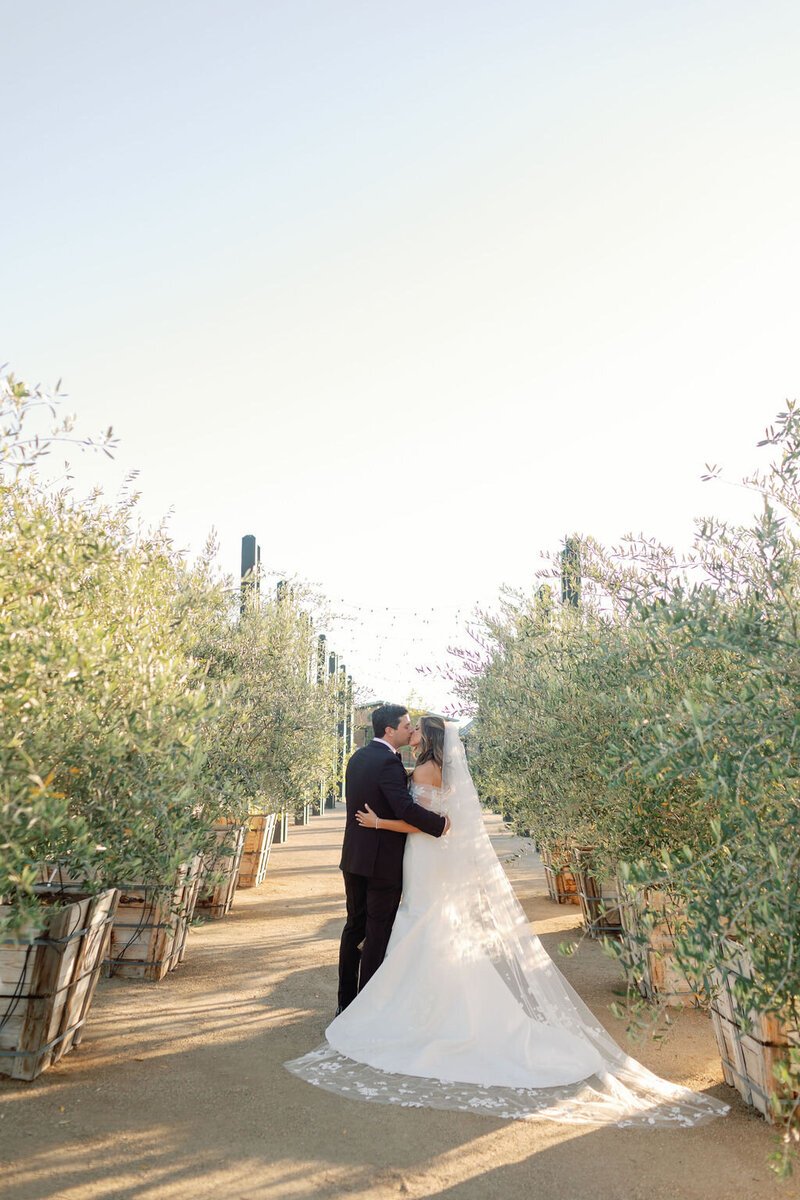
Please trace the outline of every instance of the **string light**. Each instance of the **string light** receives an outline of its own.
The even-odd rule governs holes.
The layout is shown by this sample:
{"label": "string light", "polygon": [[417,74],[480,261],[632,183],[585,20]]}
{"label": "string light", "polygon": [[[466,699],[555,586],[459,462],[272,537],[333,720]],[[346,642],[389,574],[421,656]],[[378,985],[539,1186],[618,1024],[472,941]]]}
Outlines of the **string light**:
{"label": "string light", "polygon": [[[355,603],[344,596],[334,597],[326,596],[327,619],[317,625],[317,633],[326,633],[328,647],[347,663],[348,672],[361,691],[373,691],[375,695],[394,695],[402,699],[418,686],[425,691],[427,701],[440,709],[452,701],[452,688],[438,669],[448,665],[448,649],[466,639],[469,625],[475,622],[480,602],[412,606]],[[421,673],[425,676],[424,684],[419,682]]]}
{"label": "string light", "polygon": [[364,689],[373,690],[375,695],[396,695],[402,697],[419,686],[430,702],[445,708],[452,700],[452,686],[436,670],[447,666],[449,648],[463,641],[480,605],[460,603],[422,606],[359,604],[340,596],[330,600],[333,611],[327,622],[331,641],[347,661],[355,679]]}

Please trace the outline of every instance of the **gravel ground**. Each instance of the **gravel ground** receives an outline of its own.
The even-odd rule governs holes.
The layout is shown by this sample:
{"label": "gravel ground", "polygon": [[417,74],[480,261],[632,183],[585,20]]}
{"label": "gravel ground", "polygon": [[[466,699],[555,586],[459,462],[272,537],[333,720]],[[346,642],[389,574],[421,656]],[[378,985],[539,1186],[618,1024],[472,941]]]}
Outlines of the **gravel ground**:
{"label": "gravel ground", "polygon": [[[343,920],[343,892],[337,864],[343,825],[343,808],[291,830],[289,843],[274,849],[266,882],[256,891],[240,891],[230,917],[192,930],[184,964],[159,984],[101,980],[82,1045],[38,1080],[27,1084],[0,1078],[0,1194],[7,1200],[252,1200],[411,1197],[468,1200],[590,1197],[594,1200],[749,1200],[800,1195],[800,1180],[779,1183],[765,1166],[774,1135],[723,1083],[709,1020],[695,1011],[680,1013],[667,1043],[638,1045],[631,1051],[657,1073],[730,1102],[731,1115],[695,1129],[654,1131],[564,1126],[544,1120],[508,1122],[471,1114],[394,1108],[336,1097],[287,1073],[281,1064],[318,1044],[335,1008],[337,943]],[[490,832],[527,913],[552,955],[562,940],[578,937],[577,909],[549,902],[538,857],[489,817]],[[594,943],[584,942],[576,955],[557,964],[619,1041],[626,1035],[607,1009],[620,982],[618,969]]]}

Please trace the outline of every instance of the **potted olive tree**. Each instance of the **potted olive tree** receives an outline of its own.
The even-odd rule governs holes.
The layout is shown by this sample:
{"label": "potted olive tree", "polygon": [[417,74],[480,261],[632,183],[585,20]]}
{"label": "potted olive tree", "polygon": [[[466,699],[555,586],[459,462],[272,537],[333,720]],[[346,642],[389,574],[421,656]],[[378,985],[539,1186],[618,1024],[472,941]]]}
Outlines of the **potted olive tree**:
{"label": "potted olive tree", "polygon": [[201,893],[198,910],[210,916],[222,916],[229,910],[244,856],[246,885],[257,885],[262,879],[278,814],[294,809],[298,802],[317,793],[332,755],[332,684],[318,676],[314,666],[317,645],[308,614],[316,600],[297,584],[268,596],[251,589],[243,611],[234,610],[231,597],[210,610],[191,647],[192,656],[203,665],[208,686],[219,704],[204,725],[203,736],[206,752],[200,808],[201,817],[214,831],[218,845],[206,856],[207,882]]}
{"label": "potted olive tree", "polygon": [[[65,577],[63,558],[42,562],[42,553],[53,544],[58,521],[53,506],[42,500],[26,480],[49,444],[26,435],[25,422],[31,411],[45,403],[45,398],[9,376],[0,379],[0,595],[0,703],[4,734],[0,743],[0,974],[7,997],[0,1029],[0,1073],[31,1080],[80,1041],[107,944],[117,900],[117,890],[97,888],[91,897],[58,905],[38,882],[37,860],[56,846],[71,845],[89,859],[94,852],[92,832],[81,815],[70,810],[60,766],[60,731],[54,727],[52,744],[38,734],[51,717],[47,700],[69,683],[63,652],[52,654],[47,626],[60,604]],[[85,550],[76,558],[85,569],[90,565]],[[75,559],[70,545],[63,547],[64,559]],[[54,436],[68,436],[69,428],[63,425]]]}
{"label": "potted olive tree", "polygon": [[[187,656],[176,601],[183,569],[162,529],[144,533],[135,521],[135,500],[106,505],[98,494],[80,502],[67,491],[56,492],[42,480],[35,458],[42,444],[36,443],[33,457],[21,450],[24,466],[9,461],[2,496],[3,570],[13,602],[4,608],[5,728],[11,731],[3,777],[25,798],[28,777],[33,778],[37,801],[62,806],[47,817],[21,824],[19,802],[4,804],[3,817],[17,851],[0,888],[9,901],[6,924],[32,927],[44,920],[45,904],[78,902],[108,886],[117,889],[118,905],[105,954],[110,968],[156,977],[179,959],[204,830],[195,812],[195,786],[205,754],[197,733],[213,702],[204,689],[202,668]],[[12,392],[17,429],[14,445],[24,446],[23,421],[37,397]]]}
{"label": "potted olive tree", "polygon": [[[797,613],[800,606],[800,495],[797,470],[800,459],[800,414],[791,404],[762,443],[777,448],[778,456],[766,472],[745,481],[762,495],[762,510],[750,528],[729,528],[707,520],[700,527],[695,554],[696,585],[674,591],[659,619],[678,637],[689,640],[694,653],[716,663],[716,670],[697,674],[679,704],[664,713],[653,745],[635,755],[639,767],[669,791],[691,780],[705,817],[703,841],[696,845],[674,844],[659,862],[636,863],[631,875],[639,885],[654,881],[678,888],[686,898],[686,919],[675,944],[682,966],[707,989],[726,1078],[754,1106],[784,1131],[784,1154],[797,1139],[800,1122],[800,976],[796,951],[800,905],[800,800],[798,796],[798,712],[800,708],[800,648]],[[667,640],[654,647],[654,667],[659,670],[665,657]]]}
{"label": "potted olive tree", "polygon": [[461,694],[475,713],[473,767],[482,792],[497,797],[519,829],[532,832],[549,872],[552,898],[575,891],[580,901],[586,927],[591,935],[614,932],[618,926],[615,891],[610,890],[597,842],[598,821],[607,791],[601,770],[605,750],[616,721],[616,681],[608,661],[598,654],[597,643],[609,623],[586,603],[581,608],[542,606],[539,593],[532,598],[507,595],[500,616],[486,618],[483,632],[484,656],[461,675]]}

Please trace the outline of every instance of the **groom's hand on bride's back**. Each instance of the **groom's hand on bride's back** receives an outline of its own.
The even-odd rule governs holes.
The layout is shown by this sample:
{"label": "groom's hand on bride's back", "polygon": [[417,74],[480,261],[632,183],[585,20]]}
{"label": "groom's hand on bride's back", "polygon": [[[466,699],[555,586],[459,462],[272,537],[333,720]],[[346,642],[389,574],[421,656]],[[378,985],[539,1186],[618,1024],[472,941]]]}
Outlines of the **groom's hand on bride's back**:
{"label": "groom's hand on bride's back", "polygon": [[451,826],[451,822],[449,816],[450,815],[445,814],[445,826],[441,836],[444,836],[448,833]]}

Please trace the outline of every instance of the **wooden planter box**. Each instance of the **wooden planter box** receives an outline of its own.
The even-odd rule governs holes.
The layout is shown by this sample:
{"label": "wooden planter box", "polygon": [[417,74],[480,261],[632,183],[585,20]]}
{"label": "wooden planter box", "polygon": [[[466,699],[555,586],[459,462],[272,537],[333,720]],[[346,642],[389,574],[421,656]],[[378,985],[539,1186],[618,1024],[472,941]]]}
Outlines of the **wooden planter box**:
{"label": "wooden planter box", "polygon": [[568,852],[543,845],[539,851],[541,859],[545,872],[549,896],[552,901],[560,904],[571,903],[576,905],[580,903],[577,886],[572,870],[567,864]]}
{"label": "wooden planter box", "polygon": [[119,906],[112,930],[110,946],[104,972],[107,976],[158,981],[183,961],[188,929],[194,913],[201,873],[201,858],[198,854],[191,862],[183,865],[177,871],[172,889],[141,885],[120,885]]}
{"label": "wooden planter box", "polygon": [[213,827],[216,837],[217,848],[204,858],[204,878],[213,872],[216,876],[222,873],[222,880],[210,887],[201,881],[196,907],[197,914],[210,919],[220,919],[228,914],[231,908],[237,885],[245,842],[248,831],[248,824],[236,825],[222,821]]}
{"label": "wooden planter box", "polygon": [[637,985],[642,996],[651,1001],[657,999],[671,1006],[699,1006],[700,996],[677,963],[674,949],[676,933],[681,911],[678,900],[662,889],[640,888],[633,894],[618,880],[619,909],[624,939],[634,964]]}
{"label": "wooden planter box", "polygon": [[773,1015],[743,1011],[734,991],[736,980],[751,977],[749,958],[741,946],[730,943],[730,960],[714,969],[711,976],[718,989],[711,1002],[711,1017],[721,1059],[725,1081],[736,1089],[747,1104],[755,1108],[772,1124],[775,1119],[775,1105],[780,1100],[790,1099],[780,1089],[774,1075],[775,1065],[786,1061],[791,1047],[800,1047],[800,1031],[792,1030]]}
{"label": "wooden planter box", "polygon": [[251,817],[244,844],[237,887],[241,888],[258,887],[263,882],[266,872],[274,835],[278,814],[257,814]]}
{"label": "wooden planter box", "polygon": [[0,1074],[31,1081],[79,1043],[105,955],[118,898],[118,890],[111,888],[99,894],[54,909],[44,930],[38,935],[23,930],[16,941],[6,940],[0,944]]}
{"label": "wooden planter box", "polygon": [[[196,854],[193,859],[178,868],[171,887],[136,883],[121,883],[117,885],[119,896],[103,969],[104,976],[157,981],[183,961],[188,927],[193,917],[201,877],[202,857]],[[65,898],[80,900],[86,896],[86,883],[71,876],[67,869],[55,865],[42,868],[49,887]]]}
{"label": "wooden planter box", "polygon": [[294,819],[294,824],[303,826],[310,823],[312,812],[312,807],[311,803],[306,803],[295,810]]}
{"label": "wooden planter box", "polygon": [[584,925],[590,937],[619,936],[622,931],[619,903],[615,880],[605,880],[598,877],[594,870],[593,852],[589,847],[572,848],[570,856],[572,871],[577,887]]}

